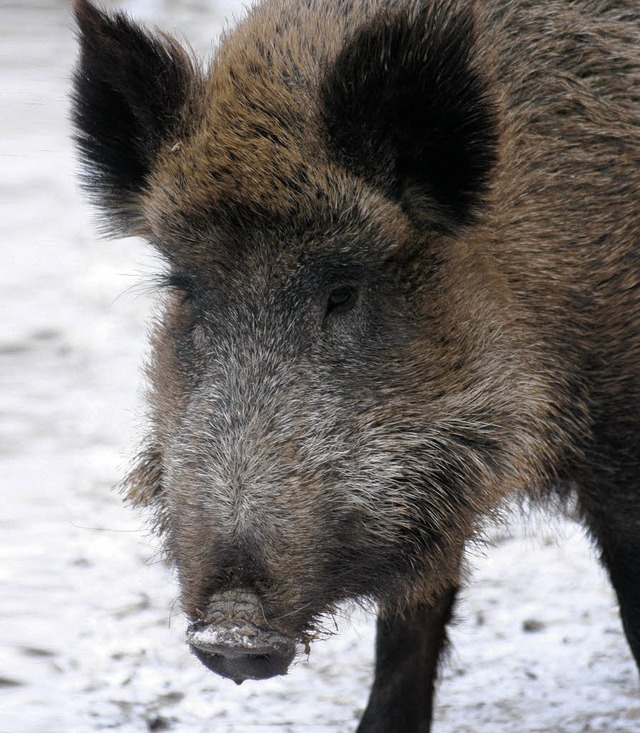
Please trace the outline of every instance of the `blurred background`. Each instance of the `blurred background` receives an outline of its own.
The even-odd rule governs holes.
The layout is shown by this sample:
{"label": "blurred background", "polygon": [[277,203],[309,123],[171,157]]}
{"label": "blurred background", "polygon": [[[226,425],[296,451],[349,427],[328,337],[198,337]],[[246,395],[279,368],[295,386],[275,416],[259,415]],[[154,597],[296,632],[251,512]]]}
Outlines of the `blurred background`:
{"label": "blurred background", "polygon": [[[77,189],[69,123],[69,81],[76,51],[70,4],[59,0],[0,2],[0,499],[0,733],[80,733],[113,729],[123,732],[320,731],[338,733],[353,731],[364,707],[371,678],[373,621],[347,609],[336,621],[340,633],[314,645],[309,659],[302,656],[288,677],[237,687],[206,672],[185,648],[174,578],[158,557],[156,540],[145,531],[143,518],[123,507],[114,489],[133,453],[142,422],[143,364],[147,322],[153,310],[152,276],[162,266],[141,241],[100,241],[92,215]],[[637,675],[621,632],[616,603],[580,530],[567,523],[539,520],[525,533],[518,523],[495,534],[495,547],[473,553],[473,583],[462,599],[452,635],[455,647],[441,685],[435,730],[439,733],[541,731],[622,733],[640,729]],[[117,6],[188,41],[200,54],[209,55],[225,18],[244,15],[243,5],[233,0],[133,0]]]}

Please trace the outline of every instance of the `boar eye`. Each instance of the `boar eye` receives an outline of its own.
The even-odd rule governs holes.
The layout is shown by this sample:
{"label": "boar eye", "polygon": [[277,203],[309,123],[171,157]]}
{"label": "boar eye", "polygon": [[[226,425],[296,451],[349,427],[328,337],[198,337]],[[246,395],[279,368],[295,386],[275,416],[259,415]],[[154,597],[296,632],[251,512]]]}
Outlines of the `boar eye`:
{"label": "boar eye", "polygon": [[168,276],[165,283],[167,287],[174,291],[179,293],[182,297],[183,301],[191,301],[193,298],[195,287],[193,278],[188,275],[181,273],[176,273]]}
{"label": "boar eye", "polygon": [[352,285],[336,287],[330,294],[328,298],[325,317],[335,314],[346,312],[352,308],[357,301],[358,295],[358,291],[356,287]]}

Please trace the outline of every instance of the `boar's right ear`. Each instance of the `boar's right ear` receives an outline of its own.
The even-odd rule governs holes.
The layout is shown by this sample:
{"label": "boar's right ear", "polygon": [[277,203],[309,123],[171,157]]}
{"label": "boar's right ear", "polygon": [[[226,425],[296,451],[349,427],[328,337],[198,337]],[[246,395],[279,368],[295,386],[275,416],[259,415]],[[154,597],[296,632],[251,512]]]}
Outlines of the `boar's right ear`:
{"label": "boar's right ear", "polygon": [[474,65],[477,56],[473,17],[466,3],[444,0],[421,7],[411,2],[409,9],[384,10],[369,20],[349,37],[321,83],[321,102],[330,144],[341,163],[401,203],[416,224],[426,224],[450,233],[474,220],[487,188],[496,158],[497,144],[496,114],[485,78]]}
{"label": "boar's right ear", "polygon": [[75,138],[84,168],[83,183],[107,218],[106,229],[115,234],[135,234],[140,227],[139,197],[161,147],[172,134],[179,134],[183,108],[200,82],[200,77],[187,53],[170,37],[147,32],[120,13],[109,15],[99,10],[86,0],[76,0],[74,8],[79,30],[80,56],[74,77],[72,119],[75,129]]}

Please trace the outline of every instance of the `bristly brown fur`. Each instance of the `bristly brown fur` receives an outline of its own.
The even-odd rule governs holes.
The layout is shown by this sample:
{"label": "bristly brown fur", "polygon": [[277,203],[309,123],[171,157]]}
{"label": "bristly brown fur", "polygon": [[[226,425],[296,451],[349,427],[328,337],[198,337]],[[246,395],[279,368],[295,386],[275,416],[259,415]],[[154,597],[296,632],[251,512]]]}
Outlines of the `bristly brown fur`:
{"label": "bristly brown fur", "polygon": [[464,551],[517,495],[545,504],[573,498],[611,577],[632,651],[640,662],[640,138],[640,11],[632,0],[266,0],[224,38],[206,74],[173,39],[145,31],[122,15],[101,14],[89,2],[76,2],[82,52],[75,79],[74,120],[89,183],[114,231],[143,234],[167,258],[172,289],[152,340],[149,446],[129,477],[129,499],[153,509],[169,555],[179,571],[183,605],[190,618],[204,624],[203,610],[236,596],[281,638],[308,640],[322,613],[344,599],[374,600],[380,607],[376,678],[360,732],[429,730],[430,696],[457,589],[464,576]]}

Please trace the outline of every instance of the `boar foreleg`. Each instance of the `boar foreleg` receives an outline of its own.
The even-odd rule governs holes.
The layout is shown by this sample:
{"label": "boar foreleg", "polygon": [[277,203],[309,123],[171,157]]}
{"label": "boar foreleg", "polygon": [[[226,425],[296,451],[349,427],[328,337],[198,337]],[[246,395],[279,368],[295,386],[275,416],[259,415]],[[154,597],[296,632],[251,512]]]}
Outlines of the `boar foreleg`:
{"label": "boar foreleg", "polygon": [[630,648],[640,669],[640,500],[638,496],[637,467],[629,461],[627,466],[621,461],[612,461],[608,465],[622,465],[627,471],[620,470],[617,475],[612,472],[615,480],[603,481],[596,478],[590,485],[587,480],[580,488],[580,502],[589,527],[599,547],[603,564],[607,570],[618,599],[623,626]]}
{"label": "boar foreleg", "polygon": [[452,586],[438,596],[433,603],[420,605],[405,615],[379,618],[377,628],[375,676],[368,703],[357,733],[428,733],[431,727],[433,692],[438,669],[438,661],[447,640],[446,625],[450,619],[458,588]]}

